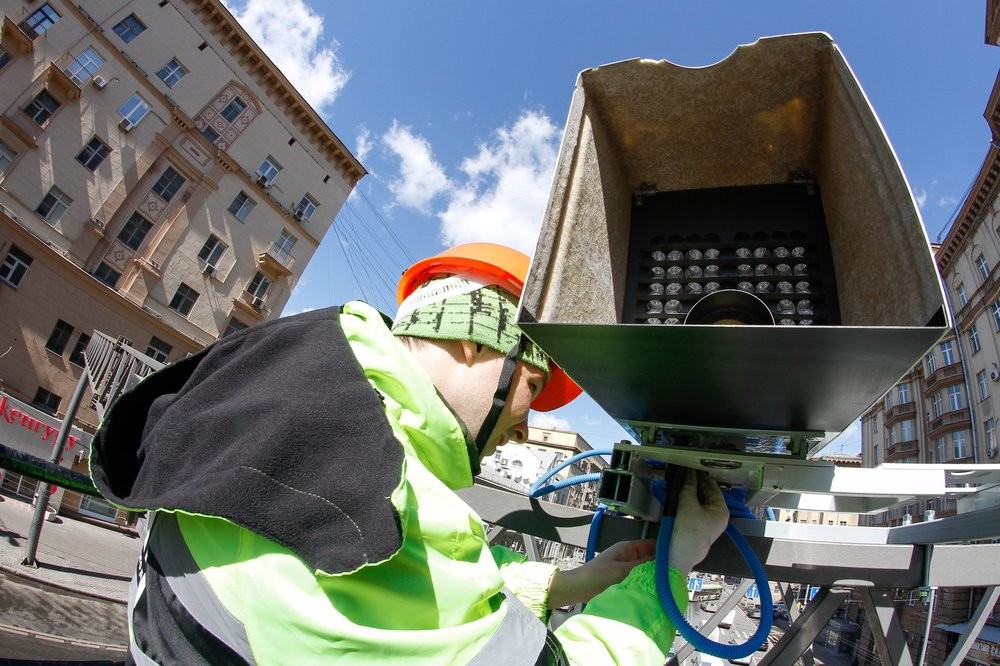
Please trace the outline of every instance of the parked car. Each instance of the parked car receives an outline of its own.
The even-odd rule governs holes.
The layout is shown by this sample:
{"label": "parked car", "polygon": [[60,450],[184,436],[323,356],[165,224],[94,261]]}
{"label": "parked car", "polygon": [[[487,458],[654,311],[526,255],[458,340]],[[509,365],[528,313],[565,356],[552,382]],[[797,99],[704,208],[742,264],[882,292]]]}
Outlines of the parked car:
{"label": "parked car", "polygon": [[700,605],[701,610],[711,613],[715,613],[719,608],[719,604],[715,601],[703,601]]}

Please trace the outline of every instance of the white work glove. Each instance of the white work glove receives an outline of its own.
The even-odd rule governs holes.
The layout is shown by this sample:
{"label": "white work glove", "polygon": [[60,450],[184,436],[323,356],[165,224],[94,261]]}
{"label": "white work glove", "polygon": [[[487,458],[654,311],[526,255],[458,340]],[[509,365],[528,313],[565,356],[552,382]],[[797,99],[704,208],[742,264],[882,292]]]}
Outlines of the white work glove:
{"label": "white work glove", "polygon": [[[672,532],[669,553],[669,564],[686,574],[690,573],[696,564],[702,561],[708,553],[712,545],[726,528],[729,518],[729,512],[722,491],[717,483],[706,474],[688,468],[679,498],[678,509]],[[699,501],[699,490],[703,500]]]}

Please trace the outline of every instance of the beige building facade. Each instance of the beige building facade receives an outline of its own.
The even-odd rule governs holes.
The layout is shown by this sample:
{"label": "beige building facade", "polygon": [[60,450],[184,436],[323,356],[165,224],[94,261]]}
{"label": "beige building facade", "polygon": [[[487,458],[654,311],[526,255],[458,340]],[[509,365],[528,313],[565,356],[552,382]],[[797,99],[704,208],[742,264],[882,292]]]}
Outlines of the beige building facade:
{"label": "beige building facade", "polygon": [[[992,135],[981,167],[945,238],[934,251],[953,317],[954,327],[910,372],[862,416],[862,457],[866,468],[888,463],[913,463],[998,464],[998,429],[1000,422],[1000,180],[1000,74],[988,98],[984,115]],[[918,654],[926,627],[932,627],[925,663],[943,664],[983,596],[984,588],[944,588],[929,596],[926,590],[896,591],[901,625],[913,655]],[[893,526],[954,515],[963,509],[955,498],[946,496],[899,505],[862,519],[868,525]],[[990,665],[1000,663],[1000,605],[995,607],[963,663]],[[990,0],[987,4],[986,43],[1000,44],[1000,3]],[[870,637],[863,631],[861,642],[870,644]]]}
{"label": "beige building facade", "polygon": [[[36,2],[0,0],[3,21],[0,55],[0,391],[59,419],[83,370],[82,351],[95,330],[128,340],[134,348],[162,362],[174,361],[231,332],[278,316],[344,202],[366,170],[217,0]],[[77,425],[92,432],[98,418],[84,402]]]}

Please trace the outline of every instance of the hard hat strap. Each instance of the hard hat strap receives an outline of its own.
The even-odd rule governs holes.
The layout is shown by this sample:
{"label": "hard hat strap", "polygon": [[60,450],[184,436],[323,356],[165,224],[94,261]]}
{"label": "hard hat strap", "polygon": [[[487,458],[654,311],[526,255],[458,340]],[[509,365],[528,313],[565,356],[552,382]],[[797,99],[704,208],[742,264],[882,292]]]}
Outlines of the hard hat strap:
{"label": "hard hat strap", "polygon": [[489,439],[499,419],[500,415],[510,396],[512,388],[513,377],[518,361],[518,357],[526,343],[526,338],[522,333],[517,344],[512,347],[505,357],[490,409],[478,432],[476,439],[476,446],[480,456],[482,456]]}

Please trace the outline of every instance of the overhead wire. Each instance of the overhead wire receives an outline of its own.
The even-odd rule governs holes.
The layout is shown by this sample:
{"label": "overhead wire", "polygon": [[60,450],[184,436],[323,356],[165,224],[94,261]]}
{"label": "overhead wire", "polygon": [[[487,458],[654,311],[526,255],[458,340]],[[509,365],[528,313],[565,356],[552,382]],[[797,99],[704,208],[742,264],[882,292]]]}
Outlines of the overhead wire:
{"label": "overhead wire", "polygon": [[391,313],[395,308],[395,285],[406,266],[411,265],[414,261],[408,250],[382,214],[361,188],[355,190],[363,206],[356,205],[353,197],[347,200],[332,225],[344,259],[362,298],[384,312]]}

